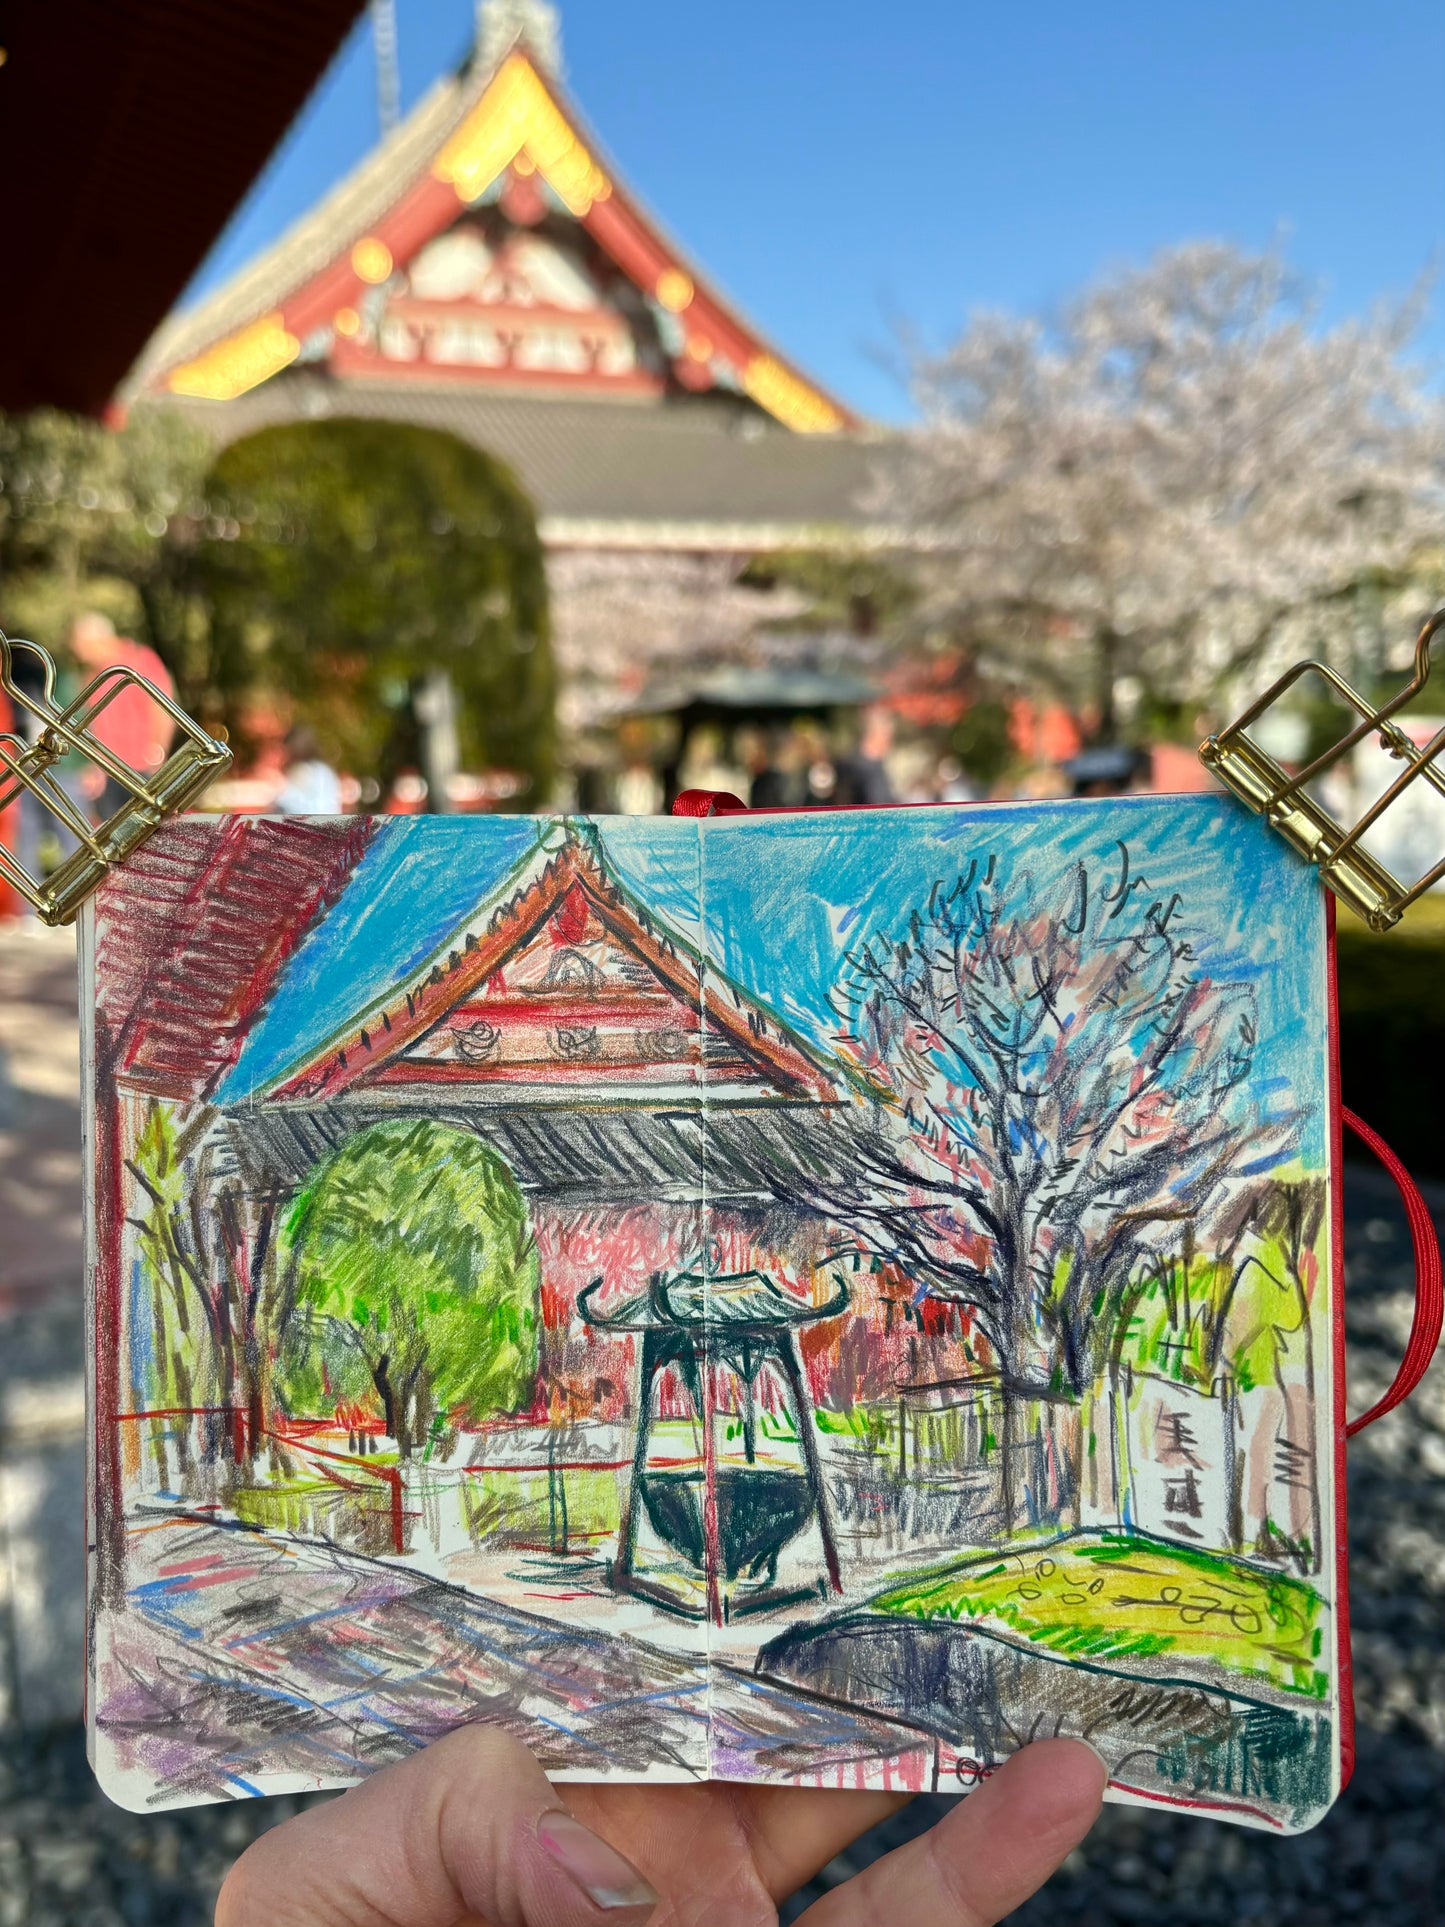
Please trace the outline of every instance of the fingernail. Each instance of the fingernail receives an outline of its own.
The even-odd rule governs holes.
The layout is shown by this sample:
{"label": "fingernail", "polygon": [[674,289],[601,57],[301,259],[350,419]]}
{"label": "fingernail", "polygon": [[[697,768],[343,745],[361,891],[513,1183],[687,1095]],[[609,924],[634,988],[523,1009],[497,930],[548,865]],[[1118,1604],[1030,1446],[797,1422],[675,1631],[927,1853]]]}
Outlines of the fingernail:
{"label": "fingernail", "polygon": [[537,1826],[538,1837],[548,1854],[587,1894],[597,1907],[606,1910],[654,1906],[660,1897],[628,1860],[569,1814],[560,1810],[552,1810],[543,1815]]}

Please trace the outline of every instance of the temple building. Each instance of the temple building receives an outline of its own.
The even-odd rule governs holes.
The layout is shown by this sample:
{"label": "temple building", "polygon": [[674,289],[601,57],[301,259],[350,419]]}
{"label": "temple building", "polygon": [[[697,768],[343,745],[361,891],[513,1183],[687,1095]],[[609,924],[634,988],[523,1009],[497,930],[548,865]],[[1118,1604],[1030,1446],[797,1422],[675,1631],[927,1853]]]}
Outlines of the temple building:
{"label": "temple building", "polygon": [[778,599],[738,584],[739,571],[758,556],[868,537],[867,493],[880,438],[758,332],[679,249],[618,174],[561,86],[556,10],[535,0],[485,0],[475,52],[316,207],[224,286],[163,324],[132,373],[124,400],[180,407],[224,444],[275,423],[342,415],[385,418],[445,429],[508,463],[533,499],[548,556],[564,730],[574,733],[607,721],[678,664],[736,660]]}

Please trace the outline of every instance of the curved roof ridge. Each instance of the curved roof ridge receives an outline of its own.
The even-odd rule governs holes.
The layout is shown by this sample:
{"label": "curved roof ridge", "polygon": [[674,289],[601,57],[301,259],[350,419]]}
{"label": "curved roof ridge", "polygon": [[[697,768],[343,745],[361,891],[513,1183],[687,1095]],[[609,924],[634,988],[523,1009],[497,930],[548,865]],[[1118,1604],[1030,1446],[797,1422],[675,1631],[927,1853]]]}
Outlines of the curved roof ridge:
{"label": "curved roof ridge", "polygon": [[294,363],[330,352],[333,320],[348,314],[347,334],[357,332],[357,296],[389,279],[394,261],[403,265],[523,160],[619,270],[654,307],[683,387],[734,389],[795,432],[832,434],[858,427],[857,418],[777,347],[684,251],[625,180],[569,95],[519,38],[496,67],[475,58],[461,73],[438,83],[402,124],[285,234],[196,308],[162,325],[122,387],[125,400],[152,384],[229,402]]}
{"label": "curved roof ridge", "polygon": [[475,64],[439,79],[395,129],[274,240],[194,306],[171,314],[159,327],[122,385],[122,399],[132,399],[154,375],[201,352],[206,346],[268,313],[291,290],[325,266],[351,236],[363,233],[396,199],[398,172],[412,173],[461,124],[492,76]]}

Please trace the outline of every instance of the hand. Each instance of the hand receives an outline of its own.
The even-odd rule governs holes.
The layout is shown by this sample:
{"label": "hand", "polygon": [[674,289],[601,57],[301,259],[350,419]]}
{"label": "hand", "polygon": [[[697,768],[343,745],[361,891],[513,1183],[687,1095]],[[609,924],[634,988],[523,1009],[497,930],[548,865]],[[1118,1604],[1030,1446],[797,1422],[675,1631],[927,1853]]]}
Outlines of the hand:
{"label": "hand", "polygon": [[[858,1835],[906,1802],[906,1796],[724,1785],[553,1786],[524,1746],[495,1728],[473,1725],[257,1839],[232,1869],[217,1904],[216,1927],[639,1927],[776,1927],[776,1906]],[[1099,1810],[1106,1770],[1091,1748],[1057,1739],[1029,1746],[928,1831],[819,1900],[802,1919],[811,1927],[990,1927],[1036,1891],[1089,1829]]]}

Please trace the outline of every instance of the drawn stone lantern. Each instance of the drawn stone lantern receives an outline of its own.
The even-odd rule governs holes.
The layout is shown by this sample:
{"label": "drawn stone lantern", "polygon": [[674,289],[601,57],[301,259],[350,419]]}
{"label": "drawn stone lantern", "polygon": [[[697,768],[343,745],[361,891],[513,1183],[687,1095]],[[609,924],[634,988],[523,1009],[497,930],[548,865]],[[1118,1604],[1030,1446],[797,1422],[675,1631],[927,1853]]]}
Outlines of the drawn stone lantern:
{"label": "drawn stone lantern", "polygon": [[[687,1616],[723,1621],[842,1589],[822,1478],[812,1404],[795,1338],[799,1327],[839,1316],[850,1300],[843,1282],[827,1304],[812,1306],[759,1271],[718,1275],[700,1261],[690,1270],[653,1274],[646,1287],[606,1313],[595,1308],[600,1278],[579,1294],[579,1311],[594,1328],[641,1334],[635,1447],[610,1583]],[[671,1368],[687,1397],[692,1450],[678,1451],[659,1420],[660,1393]],[[778,1584],[779,1555],[814,1524],[821,1544],[821,1569]],[[649,1562],[639,1544],[644,1519],[662,1554]],[[770,1378],[779,1394],[770,1413],[759,1397]]]}

